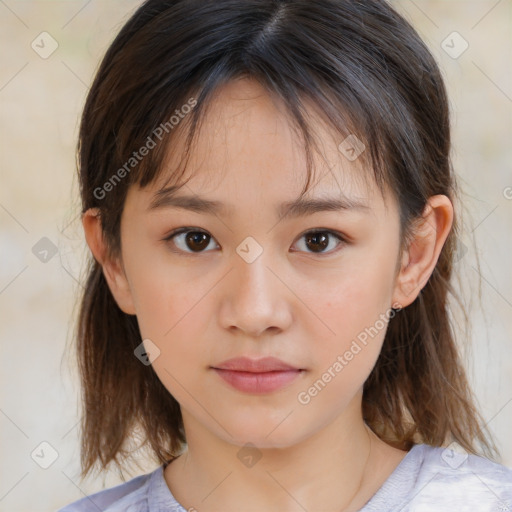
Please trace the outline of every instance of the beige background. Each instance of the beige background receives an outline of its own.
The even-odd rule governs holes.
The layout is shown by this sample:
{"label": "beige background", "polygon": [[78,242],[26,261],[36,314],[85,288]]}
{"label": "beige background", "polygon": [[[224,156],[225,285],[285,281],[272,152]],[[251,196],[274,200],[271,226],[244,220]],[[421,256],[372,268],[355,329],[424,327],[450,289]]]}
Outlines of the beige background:
{"label": "beige background", "polygon": [[[0,44],[2,60],[0,71],[1,152],[0,157],[0,328],[2,347],[0,403],[1,454],[0,511],[52,511],[84,495],[121,482],[115,473],[80,482],[77,420],[79,391],[73,355],[64,349],[71,344],[75,297],[79,290],[83,257],[86,247],[78,218],[79,208],[74,155],[77,121],[92,75],[108,45],[139,1],[30,1],[0,0]],[[477,271],[472,243],[475,238],[481,260],[482,305],[475,303],[471,318],[474,328],[469,351],[464,351],[472,383],[483,414],[501,449],[503,463],[512,467],[512,288],[511,263],[512,237],[512,174],[511,170],[512,100],[512,1],[393,1],[420,32],[437,58],[447,79],[453,112],[454,164],[465,190],[468,213],[457,269],[468,287],[467,297],[475,297]],[[45,30],[57,41],[58,48],[45,60],[30,45]],[[446,39],[455,30],[470,46],[456,59],[442,49],[443,40],[457,52],[465,42],[456,35]],[[51,461],[52,448],[39,443],[48,442],[58,455],[49,469],[42,469],[31,457],[39,461]],[[126,477],[152,470],[157,465],[149,460]],[[46,262],[39,260],[54,243],[56,253],[48,252]]]}

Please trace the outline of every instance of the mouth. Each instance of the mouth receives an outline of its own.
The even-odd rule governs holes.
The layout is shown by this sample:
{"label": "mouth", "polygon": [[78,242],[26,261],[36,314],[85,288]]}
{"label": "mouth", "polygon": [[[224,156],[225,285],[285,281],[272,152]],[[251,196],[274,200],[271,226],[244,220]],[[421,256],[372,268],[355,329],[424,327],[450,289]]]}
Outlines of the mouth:
{"label": "mouth", "polygon": [[264,394],[279,390],[288,385],[306,371],[305,369],[296,367],[275,358],[269,357],[255,360],[245,357],[241,357],[227,360],[215,366],[210,367],[228,384],[239,391],[254,394]]}

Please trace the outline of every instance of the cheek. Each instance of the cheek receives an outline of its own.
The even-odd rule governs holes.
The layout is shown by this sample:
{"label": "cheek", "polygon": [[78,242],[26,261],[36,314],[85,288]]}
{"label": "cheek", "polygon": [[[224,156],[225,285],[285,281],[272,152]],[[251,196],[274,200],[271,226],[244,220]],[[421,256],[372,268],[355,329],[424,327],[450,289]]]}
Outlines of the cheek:
{"label": "cheek", "polygon": [[[183,289],[177,294],[175,284],[159,281],[157,288],[152,288],[146,283],[147,288],[139,292],[140,306],[137,310],[137,319],[142,336],[152,339],[158,346],[166,359],[173,360],[189,361],[193,360],[192,354],[204,354],[205,348],[201,344],[201,340],[208,338],[205,333],[207,320],[212,314],[206,310],[208,302],[205,298],[205,292],[201,289]],[[195,355],[196,365],[202,360],[199,356]]]}
{"label": "cheek", "polygon": [[165,343],[182,324],[188,322],[191,316],[197,315],[197,307],[207,291],[207,283],[201,273],[190,271],[173,263],[172,258],[160,247],[154,247],[148,243],[132,244],[126,251],[125,264],[130,280],[130,286],[139,325],[142,336],[157,340],[161,343]]}
{"label": "cheek", "polygon": [[375,265],[372,269],[369,265],[362,265],[355,269],[348,268],[337,275],[336,280],[320,292],[320,288],[312,284],[308,300],[319,320],[323,322],[322,332],[326,338],[347,340],[355,336],[366,327],[373,325],[390,307],[391,288],[391,280],[383,264],[380,268]]}
{"label": "cheek", "polygon": [[183,297],[180,293],[179,300],[175,296],[169,297],[162,296],[162,302],[153,309],[148,309],[138,317],[141,333],[150,338],[158,347],[160,351],[159,355],[152,363],[153,369],[164,386],[179,403],[194,407],[192,397],[200,397],[204,392],[204,382],[211,359],[208,352],[209,348],[203,340],[207,340],[208,336],[204,334],[207,330],[201,319],[207,318],[207,314],[201,307],[201,303],[190,297]]}
{"label": "cheek", "polygon": [[185,279],[184,275],[166,265],[165,268],[148,264],[134,279],[134,287],[138,325],[143,339],[149,338],[159,349],[161,355],[152,363],[156,373],[170,392],[177,398],[180,394],[179,382],[186,383],[188,389],[192,370],[197,372],[207,367],[210,361],[207,343],[210,338],[208,324],[212,316],[211,303],[208,299],[208,290],[212,287],[212,283],[200,276]]}
{"label": "cheek", "polygon": [[[310,412],[318,415],[331,413],[320,412],[330,410],[333,414],[348,405],[356,393],[361,389],[376,363],[380,353],[387,328],[389,315],[382,306],[382,297],[375,297],[375,291],[370,287],[366,289],[360,284],[353,288],[348,286],[339,291],[338,296],[325,302],[326,307],[321,311],[325,322],[333,331],[317,340],[312,353],[314,364],[306,383],[301,389],[302,394],[297,397],[299,403],[305,405]],[[313,333],[313,325],[308,327]]]}
{"label": "cheek", "polygon": [[323,289],[312,285],[308,300],[317,316],[308,315],[308,332],[319,332],[319,338],[314,347],[313,357],[316,363],[311,380],[322,379],[320,385],[328,381],[330,391],[324,394],[324,400],[333,393],[344,394],[355,385],[353,391],[364,383],[376,362],[381,350],[391,311],[392,276],[393,264],[390,258],[376,259],[372,254],[367,257],[363,255],[351,264],[347,264],[337,275],[336,280],[327,285]]}

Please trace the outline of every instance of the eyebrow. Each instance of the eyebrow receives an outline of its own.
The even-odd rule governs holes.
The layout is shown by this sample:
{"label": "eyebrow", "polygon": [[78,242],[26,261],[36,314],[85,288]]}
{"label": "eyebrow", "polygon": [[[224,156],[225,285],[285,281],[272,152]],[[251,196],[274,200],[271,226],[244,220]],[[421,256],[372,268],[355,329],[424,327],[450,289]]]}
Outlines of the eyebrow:
{"label": "eyebrow", "polygon": [[[346,210],[367,211],[371,210],[368,204],[356,199],[343,196],[335,198],[326,198],[298,199],[291,201],[282,203],[277,209],[277,213],[279,217],[289,216],[290,217],[302,217],[325,211],[341,211]],[[157,192],[153,197],[146,211],[152,211],[163,208],[177,208],[192,211],[199,213],[205,213],[214,215],[231,213],[232,209],[225,204],[219,201],[211,200],[197,196],[181,195],[176,195],[177,187],[167,187]]]}

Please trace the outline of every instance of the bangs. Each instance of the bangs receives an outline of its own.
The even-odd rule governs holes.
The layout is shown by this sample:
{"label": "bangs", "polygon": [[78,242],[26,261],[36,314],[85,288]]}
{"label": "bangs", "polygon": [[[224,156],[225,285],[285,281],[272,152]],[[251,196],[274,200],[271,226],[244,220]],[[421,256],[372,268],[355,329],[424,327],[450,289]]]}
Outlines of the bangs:
{"label": "bangs", "polygon": [[[315,169],[313,151],[326,163],[325,157],[320,147],[325,141],[316,136],[316,124],[320,121],[332,137],[339,151],[339,157],[350,162],[358,160],[358,177],[362,178],[368,186],[370,179],[378,184],[381,193],[384,198],[383,183],[383,176],[385,169],[382,164],[382,159],[371,159],[371,140],[366,137],[359,126],[362,121],[343,116],[344,110],[335,104],[324,95],[302,98],[297,90],[291,95],[286,91],[271,89],[275,84],[261,82],[262,78],[244,74],[224,79],[216,83],[210,82],[200,90],[188,91],[178,103],[163,117],[161,122],[146,139],[145,146],[150,148],[145,158],[132,170],[130,183],[144,188],[168,176],[160,188],[171,186],[177,187],[184,186],[193,175],[191,171],[187,180],[182,180],[186,173],[189,160],[200,134],[204,134],[203,125],[216,94],[221,90],[223,85],[232,80],[245,79],[255,79],[263,86],[278,109],[284,104],[286,118],[298,142],[297,147],[304,148],[307,177],[301,196],[310,188]],[[180,163],[177,167],[170,168],[167,164],[170,154],[178,155]],[[375,155],[383,155],[379,147],[373,148]],[[321,110],[318,104],[323,102],[326,110]],[[188,110],[184,116],[176,115],[184,110]],[[195,106],[189,110],[186,106],[191,104]],[[338,115],[333,120],[333,113]],[[370,146],[370,152],[366,151]]]}
{"label": "bangs", "polygon": [[[308,190],[312,180],[314,150],[323,158],[311,121],[321,120],[335,139],[342,159],[358,160],[360,178],[375,182],[385,202],[385,185],[400,205],[401,234],[407,220],[421,214],[427,198],[425,180],[439,172],[450,173],[447,155],[450,143],[445,92],[439,70],[432,56],[413,28],[384,2],[373,2],[355,7],[352,2],[335,0],[318,3],[306,1],[285,2],[225,0],[221,2],[192,2],[174,1],[146,2],[128,21],[110,47],[98,72],[87,100],[80,130],[80,159],[83,211],[95,206],[104,212],[104,227],[113,246],[119,246],[118,226],[128,188],[135,183],[143,188],[168,173],[167,180],[177,187],[184,175],[192,146],[214,96],[226,83],[243,78],[257,80],[277,105],[284,105],[287,118],[305,152],[307,176],[302,195]],[[178,169],[166,169],[166,158],[173,149],[175,137],[186,133],[186,143]],[[440,114],[439,118],[425,118],[425,104]]]}

